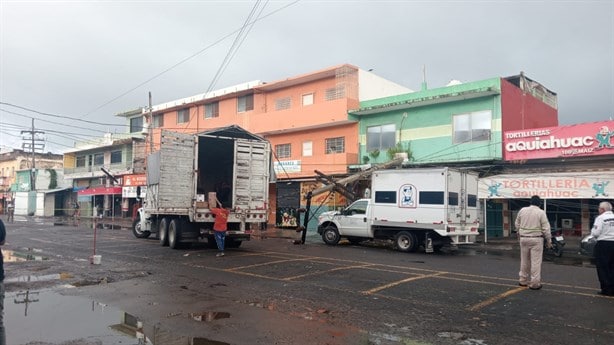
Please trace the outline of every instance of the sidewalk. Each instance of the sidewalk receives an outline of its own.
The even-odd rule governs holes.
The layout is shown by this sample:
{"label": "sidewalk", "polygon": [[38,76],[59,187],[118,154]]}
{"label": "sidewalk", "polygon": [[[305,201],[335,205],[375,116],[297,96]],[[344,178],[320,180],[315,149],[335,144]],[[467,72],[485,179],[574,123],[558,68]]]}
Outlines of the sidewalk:
{"label": "sidewalk", "polygon": [[[519,241],[515,234],[510,237],[491,237],[484,240],[483,233],[477,237],[475,244],[469,245],[486,250],[497,250],[504,251],[502,250],[518,251],[520,250]],[[576,236],[564,236],[565,245],[563,248],[563,256],[576,256],[574,255],[583,256],[580,253],[580,244],[582,237]]]}

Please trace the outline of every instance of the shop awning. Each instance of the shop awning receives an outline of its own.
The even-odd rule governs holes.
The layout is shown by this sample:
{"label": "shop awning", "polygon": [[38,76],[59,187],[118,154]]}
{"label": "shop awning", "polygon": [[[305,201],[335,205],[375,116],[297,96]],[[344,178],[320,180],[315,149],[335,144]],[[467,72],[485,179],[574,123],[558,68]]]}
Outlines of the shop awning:
{"label": "shop awning", "polygon": [[38,192],[41,192],[45,194],[54,193],[64,191],[71,189],[72,189],[71,187],[68,187],[64,188],[60,188],[45,190],[38,190]]}
{"label": "shop awning", "polygon": [[77,191],[79,197],[80,196],[102,195],[113,195],[117,194],[121,195],[122,193],[122,187],[93,187],[95,188],[90,188]]}

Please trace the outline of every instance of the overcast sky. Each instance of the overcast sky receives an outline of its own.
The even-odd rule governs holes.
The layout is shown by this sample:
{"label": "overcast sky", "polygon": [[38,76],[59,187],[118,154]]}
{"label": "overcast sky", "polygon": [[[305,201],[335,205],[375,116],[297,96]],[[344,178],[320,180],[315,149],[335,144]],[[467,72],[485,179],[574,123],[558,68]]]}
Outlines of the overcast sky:
{"label": "overcast sky", "polygon": [[[352,64],[412,89],[419,90],[422,79],[422,65],[426,66],[428,88],[442,87],[454,78],[464,82],[515,75],[521,71],[558,94],[560,125],[614,119],[614,1],[498,1],[210,1],[0,1],[0,101],[14,105],[0,104],[0,149],[21,148],[20,131],[29,129],[33,116],[37,130],[46,131],[46,151],[61,153],[86,136],[101,136],[105,131],[126,132],[125,123],[115,114],[147,105],[150,90],[155,104],[206,92],[241,28],[253,9],[258,20],[240,43],[234,56],[212,89],[217,89],[253,80],[274,81],[344,63]],[[54,118],[15,107],[21,107],[59,116]]]}

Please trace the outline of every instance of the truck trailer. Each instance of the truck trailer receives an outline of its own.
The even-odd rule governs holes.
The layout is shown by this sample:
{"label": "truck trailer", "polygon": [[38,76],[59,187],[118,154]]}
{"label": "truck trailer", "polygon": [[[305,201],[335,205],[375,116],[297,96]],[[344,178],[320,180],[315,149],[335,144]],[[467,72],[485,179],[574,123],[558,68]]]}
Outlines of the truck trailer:
{"label": "truck trailer", "polygon": [[147,159],[147,190],[144,203],[133,223],[133,233],[138,238],[146,238],[155,233],[161,245],[175,249],[206,238],[211,248],[215,246],[213,227],[214,219],[211,208],[218,207],[217,200],[221,203],[222,207],[230,210],[226,243],[227,248],[238,247],[244,240],[249,240],[253,231],[266,227],[268,211],[269,183],[271,175],[271,150],[269,141],[234,125],[194,134],[186,134],[162,130],[159,150],[149,155]]}
{"label": "truck trailer", "polygon": [[354,243],[370,239],[392,240],[396,249],[405,252],[415,252],[422,244],[427,252],[439,249],[446,245],[452,246],[473,243],[478,233],[479,224],[478,209],[478,173],[443,167],[441,168],[422,168],[381,170],[373,172],[371,176],[371,196],[367,199],[359,199],[341,211],[331,211],[322,213],[318,220],[318,231],[324,242],[330,245],[336,245],[342,237]]}

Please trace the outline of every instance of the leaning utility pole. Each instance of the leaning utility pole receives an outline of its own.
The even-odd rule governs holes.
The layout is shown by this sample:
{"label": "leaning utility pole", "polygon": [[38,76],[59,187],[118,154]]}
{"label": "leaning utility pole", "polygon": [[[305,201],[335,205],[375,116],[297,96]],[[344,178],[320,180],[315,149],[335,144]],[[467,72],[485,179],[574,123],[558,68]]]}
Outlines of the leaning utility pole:
{"label": "leaning utility pole", "polygon": [[30,173],[31,179],[31,189],[32,191],[36,190],[35,179],[36,181],[36,173],[35,154],[38,148],[41,152],[44,150],[44,146],[43,139],[36,138],[36,134],[43,134],[46,132],[40,131],[36,131],[34,124],[34,118],[32,118],[32,129],[28,131],[24,130],[21,131],[22,136],[25,132],[31,136],[28,138],[24,138],[24,140],[29,140],[31,143],[25,142],[21,145],[25,152],[28,149],[30,149],[32,153],[32,165]]}

